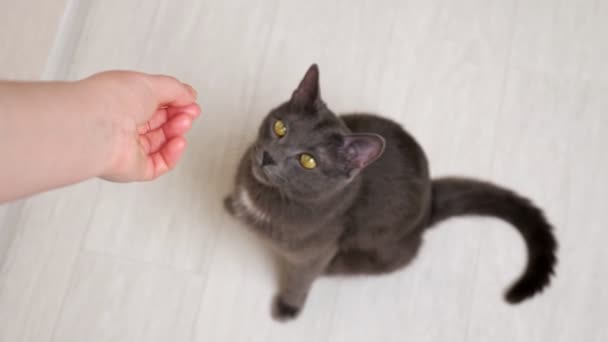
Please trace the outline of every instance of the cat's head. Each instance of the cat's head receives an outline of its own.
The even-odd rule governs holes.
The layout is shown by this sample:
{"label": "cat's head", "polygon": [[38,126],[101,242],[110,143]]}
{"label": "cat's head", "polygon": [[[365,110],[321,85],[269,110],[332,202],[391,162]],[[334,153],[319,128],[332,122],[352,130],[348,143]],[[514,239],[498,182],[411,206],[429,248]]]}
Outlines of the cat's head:
{"label": "cat's head", "polygon": [[384,150],[385,142],[381,136],[374,134],[352,134],[346,126],[326,105],[321,98],[319,86],[319,73],[317,65],[312,65],[289,100],[270,112],[261,124],[257,140],[251,153],[253,175],[260,183],[280,189],[283,194],[295,199],[310,200],[332,194],[348,185],[362,170],[380,157]]}

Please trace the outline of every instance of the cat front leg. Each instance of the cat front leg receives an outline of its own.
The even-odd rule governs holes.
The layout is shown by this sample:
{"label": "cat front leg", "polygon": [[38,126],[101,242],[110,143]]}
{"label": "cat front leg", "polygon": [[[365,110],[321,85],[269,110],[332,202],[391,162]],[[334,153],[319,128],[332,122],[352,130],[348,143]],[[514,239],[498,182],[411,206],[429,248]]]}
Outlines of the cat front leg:
{"label": "cat front leg", "polygon": [[299,259],[298,256],[287,258],[284,265],[282,284],[279,292],[274,299],[272,312],[273,318],[279,321],[287,321],[296,318],[301,311],[304,305],[313,283],[324,271],[336,253],[336,249],[332,247],[324,249],[312,257],[308,256]]}

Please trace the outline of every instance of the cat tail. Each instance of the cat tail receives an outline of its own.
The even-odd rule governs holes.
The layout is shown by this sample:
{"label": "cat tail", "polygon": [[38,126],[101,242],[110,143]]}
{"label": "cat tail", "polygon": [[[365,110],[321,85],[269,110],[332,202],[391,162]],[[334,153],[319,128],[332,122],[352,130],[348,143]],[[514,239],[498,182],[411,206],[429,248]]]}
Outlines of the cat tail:
{"label": "cat tail", "polygon": [[556,255],[557,243],[552,231],[552,227],[545,218],[541,210],[534,205],[531,201],[507,189],[488,183],[471,179],[457,178],[441,178],[432,181],[432,204],[430,225],[454,216],[469,215],[491,216],[499,218],[511,224],[520,232],[524,239],[527,247],[528,259],[525,271],[506,293],[505,298],[510,304],[518,303],[542,291],[549,283],[557,260]]}

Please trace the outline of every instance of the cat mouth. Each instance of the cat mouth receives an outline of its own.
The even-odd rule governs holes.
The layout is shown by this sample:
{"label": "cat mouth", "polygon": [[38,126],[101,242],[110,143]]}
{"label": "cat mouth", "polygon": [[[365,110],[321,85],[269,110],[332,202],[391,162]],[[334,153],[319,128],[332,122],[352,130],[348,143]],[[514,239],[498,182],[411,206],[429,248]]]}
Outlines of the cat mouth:
{"label": "cat mouth", "polygon": [[255,180],[262,184],[266,186],[273,186],[265,173],[261,168],[254,164],[253,164],[251,168],[251,171],[253,176]]}

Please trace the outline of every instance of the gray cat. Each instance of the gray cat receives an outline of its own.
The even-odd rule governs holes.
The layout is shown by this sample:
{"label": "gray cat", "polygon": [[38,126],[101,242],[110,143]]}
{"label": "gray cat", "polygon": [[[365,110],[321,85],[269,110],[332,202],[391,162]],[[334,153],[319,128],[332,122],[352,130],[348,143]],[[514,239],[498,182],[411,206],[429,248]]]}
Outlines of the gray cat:
{"label": "gray cat", "polygon": [[430,179],[427,160],[421,147],[401,126],[387,119],[365,114],[336,116],[320,98],[318,67],[313,64],[289,100],[272,110],[261,124],[257,141],[246,151],[238,169],[234,192],[224,200],[225,207],[234,216],[244,222],[265,239],[284,263],[283,280],[273,305],[273,316],[280,320],[293,319],[302,310],[314,279],[324,274],[380,274],[395,271],[409,264],[418,252],[426,229],[447,218],[460,215],[494,216],[509,222],[521,233],[527,245],[528,261],[524,273],[507,292],[505,298],[509,303],[517,303],[538,293],[549,283],[556,261],[555,253],[557,246],[551,227],[540,210],[527,199],[511,191],[486,182],[461,178]]}

